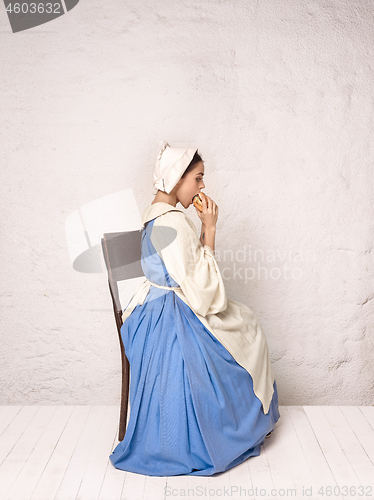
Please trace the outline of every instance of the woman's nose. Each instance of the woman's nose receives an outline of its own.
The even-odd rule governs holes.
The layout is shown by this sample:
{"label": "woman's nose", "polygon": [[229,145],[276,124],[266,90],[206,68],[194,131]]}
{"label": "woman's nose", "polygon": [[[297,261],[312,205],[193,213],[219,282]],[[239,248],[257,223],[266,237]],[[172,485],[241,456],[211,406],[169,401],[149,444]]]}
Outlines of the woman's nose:
{"label": "woman's nose", "polygon": [[204,189],[205,187],[205,185],[203,181],[202,180],[202,185],[201,189]]}

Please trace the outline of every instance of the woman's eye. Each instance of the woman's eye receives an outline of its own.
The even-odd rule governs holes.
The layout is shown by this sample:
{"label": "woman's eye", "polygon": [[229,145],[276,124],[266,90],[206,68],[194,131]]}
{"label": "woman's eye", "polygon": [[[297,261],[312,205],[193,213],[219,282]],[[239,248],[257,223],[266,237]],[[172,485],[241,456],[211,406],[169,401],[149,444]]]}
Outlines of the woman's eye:
{"label": "woman's eye", "polygon": [[196,178],[197,182],[198,181],[202,180],[202,178]]}

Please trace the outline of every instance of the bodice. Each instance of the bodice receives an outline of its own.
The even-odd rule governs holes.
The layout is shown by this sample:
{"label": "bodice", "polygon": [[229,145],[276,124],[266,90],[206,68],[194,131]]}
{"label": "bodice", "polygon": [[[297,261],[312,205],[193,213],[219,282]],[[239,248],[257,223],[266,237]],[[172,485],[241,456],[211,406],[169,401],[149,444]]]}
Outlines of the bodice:
{"label": "bodice", "polygon": [[156,251],[151,241],[151,236],[153,228],[153,225],[156,219],[153,219],[145,224],[145,226],[142,231],[141,242],[141,264],[145,277],[152,282],[160,285],[173,287],[180,285],[171,277],[166,268],[163,261]]}

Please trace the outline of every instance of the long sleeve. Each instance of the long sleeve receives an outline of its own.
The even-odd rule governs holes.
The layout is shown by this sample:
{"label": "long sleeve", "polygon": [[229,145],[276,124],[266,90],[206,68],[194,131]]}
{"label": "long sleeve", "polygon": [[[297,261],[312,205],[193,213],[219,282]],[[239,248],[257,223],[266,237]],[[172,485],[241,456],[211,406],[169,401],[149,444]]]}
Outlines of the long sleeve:
{"label": "long sleeve", "polygon": [[202,246],[193,223],[183,212],[171,211],[157,217],[153,226],[151,237],[151,241],[158,254],[162,259],[168,272],[175,281],[179,284],[191,307],[195,312],[204,316],[217,313],[225,310],[227,306],[226,292],[220,271],[212,250],[208,245]]}

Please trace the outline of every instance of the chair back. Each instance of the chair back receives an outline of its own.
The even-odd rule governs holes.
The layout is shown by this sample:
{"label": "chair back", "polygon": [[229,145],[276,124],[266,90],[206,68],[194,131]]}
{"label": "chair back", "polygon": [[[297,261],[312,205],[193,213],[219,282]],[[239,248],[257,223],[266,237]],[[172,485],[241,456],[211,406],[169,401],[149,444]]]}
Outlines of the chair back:
{"label": "chair back", "polygon": [[122,365],[122,385],[119,428],[119,433],[118,437],[119,441],[123,440],[126,430],[128,407],[130,367],[125,351],[121,335],[123,306],[121,302],[118,285],[119,281],[140,277],[144,275],[141,265],[141,231],[137,230],[136,231],[104,233],[101,242],[105,262],[108,273],[108,281],[120,345]]}
{"label": "chair back", "polygon": [[141,265],[141,232],[137,230],[133,231],[106,233],[103,234],[102,242],[103,254],[108,273],[108,281],[112,296],[115,313],[121,313],[122,317],[123,307],[120,298],[118,287],[118,282],[133,278],[140,277],[144,275]]}

